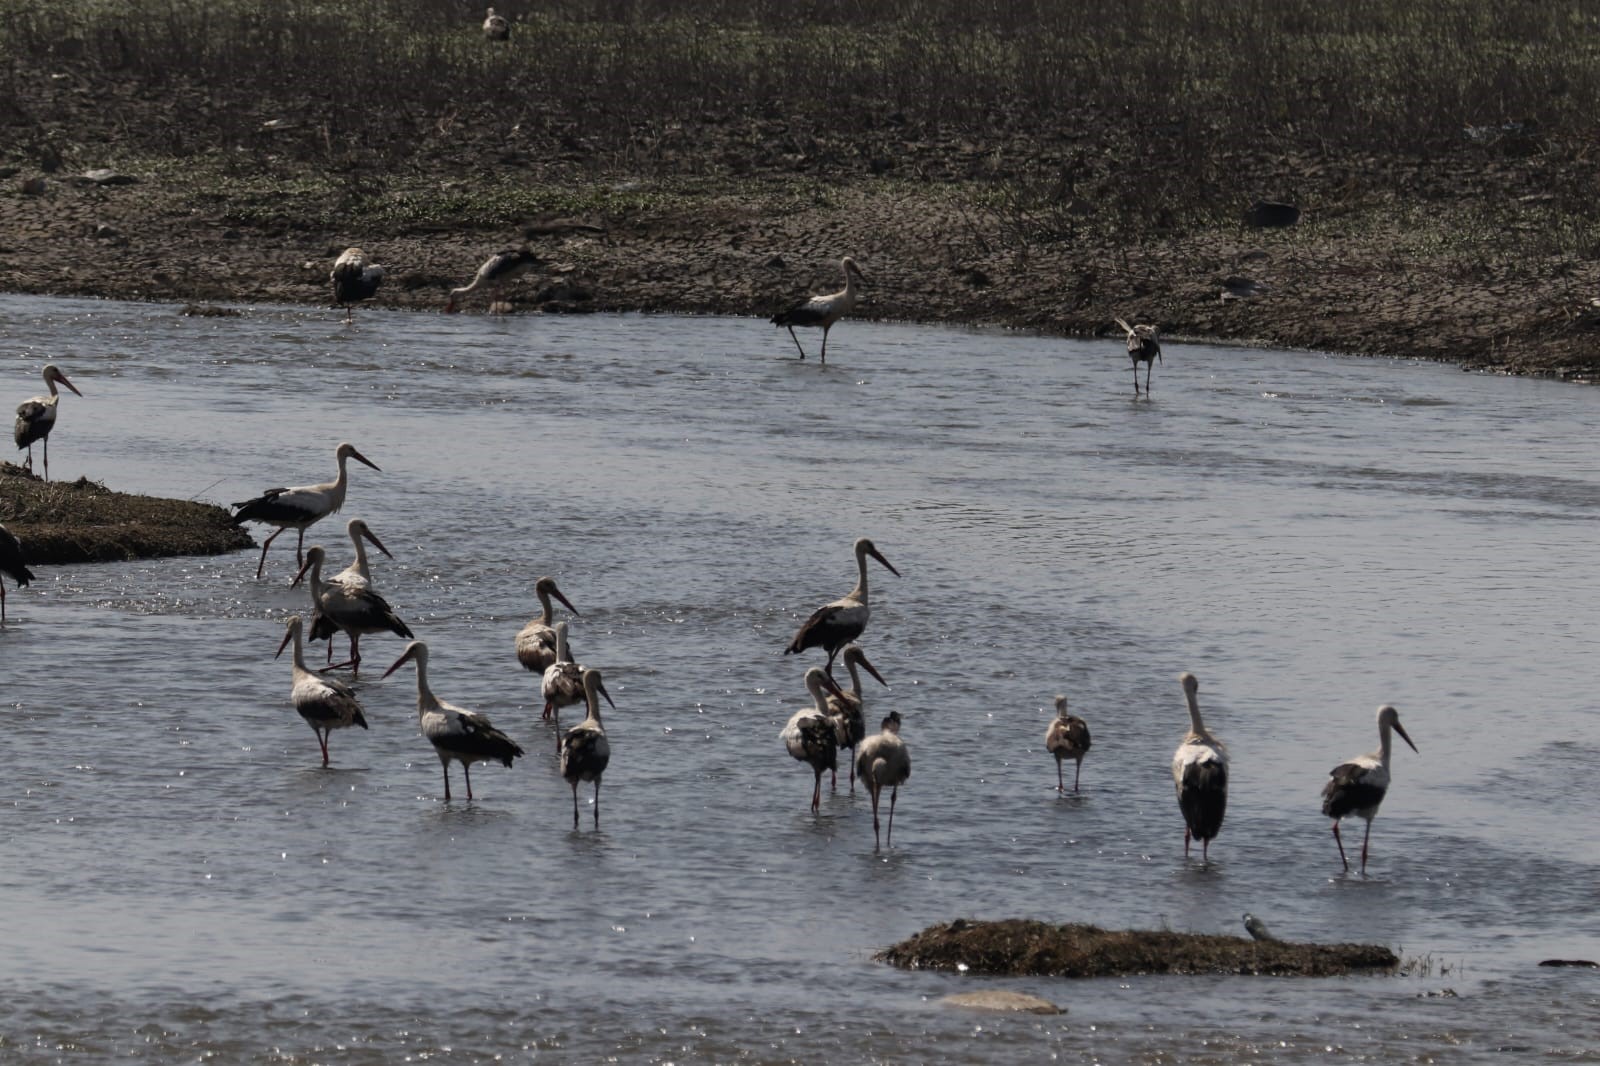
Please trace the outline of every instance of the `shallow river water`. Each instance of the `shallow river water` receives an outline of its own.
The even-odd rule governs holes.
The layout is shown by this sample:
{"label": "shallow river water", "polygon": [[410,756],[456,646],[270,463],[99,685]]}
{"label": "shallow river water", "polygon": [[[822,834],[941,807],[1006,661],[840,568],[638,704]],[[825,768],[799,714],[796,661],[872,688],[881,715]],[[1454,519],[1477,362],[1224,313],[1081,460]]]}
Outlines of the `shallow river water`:
{"label": "shallow river water", "polygon": [[[40,364],[56,361],[85,394],[62,399],[51,473],[131,491],[224,502],[333,476],[333,446],[349,439],[383,471],[353,464],[346,509],[307,536],[346,565],[345,517],[364,517],[397,558],[373,560],[376,584],[431,649],[434,691],[487,714],[529,750],[513,769],[479,766],[472,801],[443,802],[438,761],[417,731],[413,671],[378,680],[403,644],[369,636],[359,688],[372,729],[335,733],[329,770],[291,706],[281,618],[306,606],[286,534],[256,581],[256,554],[39,569],[0,631],[0,692],[10,753],[0,828],[0,1059],[33,1061],[412,1062],[558,1061],[991,1062],[1600,1061],[1600,972],[1538,968],[1548,956],[1600,958],[1600,725],[1592,675],[1600,630],[1598,389],[1464,374],[1441,365],[1169,343],[1150,399],[1134,399],[1121,343],[844,322],[823,371],[763,321],[657,317],[450,316],[264,307],[227,319],[183,319],[173,307],[0,296],[7,405],[38,392]],[[1012,916],[1237,934],[1247,910],[1287,939],[1379,941],[1420,962],[1410,976],[1340,979],[989,980],[888,969],[871,953],[938,920]],[[780,655],[798,620],[854,583],[851,540],[868,534],[904,577],[875,569],[866,646],[891,688],[868,683],[868,720],[898,709],[913,762],[890,848],[875,852],[867,796],[841,785],[809,813],[810,775],[776,738],[821,654]],[[579,607],[571,642],[616,698],[600,828],[575,831],[535,687],[511,652],[544,573]],[[1377,705],[1395,703],[1421,754],[1399,747],[1366,878],[1342,873],[1318,794],[1332,765],[1375,747]],[[1234,758],[1230,810],[1208,866],[1185,858],[1168,763],[1188,724],[1176,674],[1197,673],[1203,710]],[[1058,691],[1095,731],[1080,796],[1060,797],[1042,739]],[[978,1015],[939,1006],[939,996],[985,985],[1033,991],[1069,1008],[1058,1017]]]}

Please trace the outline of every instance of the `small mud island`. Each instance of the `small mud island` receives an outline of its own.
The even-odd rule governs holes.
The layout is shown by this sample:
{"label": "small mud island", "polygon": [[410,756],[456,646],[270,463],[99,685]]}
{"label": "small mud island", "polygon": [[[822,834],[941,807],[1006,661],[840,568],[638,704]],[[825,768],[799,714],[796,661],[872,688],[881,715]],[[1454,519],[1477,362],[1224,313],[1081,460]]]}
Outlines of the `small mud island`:
{"label": "small mud island", "polygon": [[1362,972],[1394,972],[1401,960],[1386,947],[1362,944],[1314,944],[1166,931],[1110,931],[1083,924],[1054,925],[1033,920],[957,921],[931,926],[909,939],[885,949],[874,957],[897,967],[1008,976],[1105,977],[1158,974],[1218,974],[1325,977]]}
{"label": "small mud island", "polygon": [[217,505],[118,493],[85,478],[72,482],[46,482],[11,463],[0,463],[0,523],[21,540],[25,559],[29,565],[56,565],[190,555],[214,555],[253,546],[251,536],[233,523],[227,511]]}

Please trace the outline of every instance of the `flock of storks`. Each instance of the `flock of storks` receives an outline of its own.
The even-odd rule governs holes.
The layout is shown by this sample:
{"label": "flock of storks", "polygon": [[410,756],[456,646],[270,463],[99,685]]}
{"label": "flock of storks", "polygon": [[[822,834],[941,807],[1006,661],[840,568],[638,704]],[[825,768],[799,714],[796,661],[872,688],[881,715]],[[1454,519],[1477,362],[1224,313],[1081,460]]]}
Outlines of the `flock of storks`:
{"label": "flock of storks", "polygon": [[[329,764],[328,737],[334,729],[368,725],[353,687],[325,674],[344,667],[359,671],[361,635],[388,631],[410,641],[384,678],[409,662],[415,664],[420,728],[441,761],[445,800],[451,799],[449,764],[459,761],[471,801],[470,765],[494,760],[508,767],[525,751],[481,714],[439,699],[428,684],[428,649],[374,588],[364,543],[390,554],[360,518],[347,523],[356,559],[340,573],[324,579],[325,549],[304,546],[305,530],[342,507],[348,485],[348,459],[379,469],[347,441],[336,447],[337,476],[330,482],[271,490],[234,506],[233,519],[277,527],[264,542],[256,577],[263,574],[268,547],[287,529],[297,530],[297,585],[307,577],[312,601],[309,624],[298,615],[288,617],[278,655],[293,644],[291,701],[316,736],[325,766]],[[779,735],[789,753],[815,773],[811,809],[819,810],[822,772],[836,773],[839,749],[850,750],[851,788],[858,776],[871,795],[875,839],[881,845],[879,810],[881,791],[890,789],[887,837],[891,843],[898,788],[909,778],[911,762],[897,711],[885,716],[876,735],[867,735],[859,669],[886,683],[857,643],[870,618],[867,558],[900,575],[867,537],[854,543],[858,582],[846,595],[817,609],[800,627],[784,653],[826,650],[826,666],[808,668],[803,679],[814,704],[792,715]],[[599,824],[599,790],[611,754],[598,701],[612,702],[599,670],[575,663],[568,647],[566,622],[554,622],[552,599],[578,614],[551,577],[541,577],[534,586],[542,611],[516,634],[515,653],[523,667],[540,675],[545,719],[582,700],[587,706],[584,720],[557,736],[560,771],[572,787],[574,827],[579,823],[578,784],[594,782],[594,824]],[[1191,725],[1173,756],[1172,773],[1185,826],[1185,856],[1198,839],[1206,862],[1226,810],[1229,766],[1226,748],[1205,726],[1198,706],[1198,680],[1188,672],[1179,675]],[[1338,824],[1351,814],[1367,821],[1360,866],[1365,874],[1372,821],[1387,791],[1393,732],[1416,750],[1392,705],[1378,709],[1379,749],[1336,766],[1323,792],[1323,813],[1329,817],[1345,870],[1349,868]],[[858,303],[857,283],[864,280],[852,257],[843,258],[844,290],[803,300],[771,320],[788,328],[802,359],[807,355],[792,331],[796,325],[822,329],[821,361],[825,363],[828,330]],[[48,438],[57,418],[58,384],[83,395],[53,363],[42,370],[50,394],[30,399],[18,407],[14,438],[32,470],[32,444],[41,443],[48,481]],[[1057,760],[1058,790],[1065,791],[1062,763],[1075,760],[1074,793],[1092,740],[1086,722],[1068,713],[1066,696],[1057,696],[1044,747]],[[336,305],[346,308],[375,294],[385,272],[352,247],[338,257],[330,274]],[[455,311],[462,297],[489,288],[493,310],[502,285],[538,262],[524,249],[501,252],[483,263],[470,284],[452,291],[446,311]],[[1146,395],[1151,367],[1162,356],[1155,326],[1129,325],[1120,319],[1139,394],[1138,365],[1146,363]],[[22,587],[32,579],[17,538],[0,525],[0,571]],[[314,671],[303,658],[305,638],[328,641],[328,665]],[[341,631],[349,638],[349,656],[332,664],[333,636]],[[851,675],[849,692],[831,676],[838,657]],[[5,621],[5,585],[0,581],[0,624]]]}

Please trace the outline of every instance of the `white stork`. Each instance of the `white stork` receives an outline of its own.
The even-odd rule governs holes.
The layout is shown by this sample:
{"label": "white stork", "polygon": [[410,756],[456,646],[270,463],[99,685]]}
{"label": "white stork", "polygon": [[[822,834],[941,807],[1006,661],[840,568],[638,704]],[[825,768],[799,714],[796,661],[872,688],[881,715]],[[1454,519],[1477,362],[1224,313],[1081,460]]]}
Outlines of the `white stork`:
{"label": "white stork", "polygon": [[[584,667],[572,660],[567,644],[568,625],[565,621],[556,623],[554,628],[557,638],[557,661],[551,664],[544,672],[541,683],[541,693],[545,700],[542,718],[547,719],[558,716],[559,709],[577,703],[585,698],[583,683]],[[602,691],[608,702],[612,702],[609,696]]]}
{"label": "white stork", "polygon": [[485,38],[491,41],[501,42],[509,39],[511,31],[511,24],[504,16],[498,15],[493,7],[488,7],[482,26],[482,30]]}
{"label": "white stork", "polygon": [[352,320],[354,305],[375,295],[385,276],[384,267],[367,262],[364,252],[358,247],[352,247],[345,250],[336,260],[330,274],[334,304],[345,309],[347,323]]}
{"label": "white stork", "polygon": [[1197,701],[1198,679],[1186,671],[1179,678],[1188,706],[1190,729],[1174,753],[1172,768],[1179,806],[1185,820],[1185,857],[1189,854],[1191,837],[1202,842],[1203,858],[1208,862],[1208,844],[1220,831],[1226,808],[1228,779],[1228,758],[1225,746],[1208,731],[1203,722]]}
{"label": "white stork", "polygon": [[[850,770],[853,765],[856,749],[865,736],[864,701],[858,666],[867,670],[874,678],[887,687],[887,683],[868,660],[860,646],[853,643],[842,649],[840,657],[851,677],[851,691],[827,696],[828,713],[836,731],[838,746],[850,750],[850,766],[846,769],[853,793],[855,777]],[[836,787],[836,774],[832,784]]]}
{"label": "white stork", "polygon": [[[346,531],[354,546],[355,560],[343,570],[327,580],[326,585],[339,585],[353,591],[372,587],[371,569],[363,541],[369,541],[386,556],[392,559],[392,555],[370,529],[366,522],[358,518],[352,518],[347,522]],[[328,660],[330,664],[333,644],[331,636],[327,641]],[[312,639],[325,639],[321,634],[315,634]],[[354,650],[352,646],[351,653],[353,657]]]}
{"label": "white stork", "polygon": [[800,710],[791,716],[779,734],[790,756],[808,764],[814,772],[814,788],[810,809],[816,813],[820,807],[820,777],[824,770],[835,771],[839,741],[833,720],[829,716],[828,698],[830,693],[837,697],[843,696],[842,690],[821,668],[811,667],[804,674],[805,684],[815,706]]}
{"label": "white stork", "polygon": [[578,828],[579,819],[577,789],[580,781],[592,781],[594,785],[594,825],[598,829],[599,815],[599,792],[602,776],[609,763],[609,742],[601,721],[598,696],[604,695],[608,703],[612,702],[604,687],[600,670],[589,668],[583,672],[583,684],[587,705],[587,714],[584,720],[566,732],[562,740],[560,766],[562,775],[571,785],[573,797],[574,831]]}
{"label": "white stork", "polygon": [[445,788],[444,800],[450,802],[449,762],[453,760],[462,763],[469,802],[473,799],[470,781],[470,765],[478,761],[496,761],[510,769],[515,758],[526,753],[505,734],[494,727],[485,715],[437,699],[429,686],[427,678],[428,648],[423,641],[411,641],[399,658],[384,674],[385,679],[408,661],[414,661],[416,668],[418,697],[417,702],[420,730],[432,745],[443,769]]}
{"label": "white stork", "polygon": [[48,438],[55,424],[60,396],[56,387],[57,382],[79,396],[83,395],[53,363],[43,367],[42,377],[49,390],[49,396],[36,396],[19,405],[14,430],[14,437],[17,449],[28,449],[25,469],[32,471],[32,444],[37,441],[43,444],[44,481],[49,481],[48,460]]}
{"label": "white stork", "polygon": [[1136,397],[1139,393],[1137,369],[1140,362],[1144,362],[1147,368],[1145,392],[1148,396],[1150,389],[1150,376],[1154,363],[1161,358],[1161,349],[1158,339],[1158,330],[1156,326],[1143,324],[1131,326],[1120,318],[1115,318],[1116,323],[1126,332],[1127,351],[1132,363],[1133,375]]}
{"label": "white stork", "polygon": [[553,578],[546,576],[537,579],[535,590],[541,609],[540,615],[526,624],[515,636],[515,650],[518,660],[526,670],[542,674],[557,660],[556,633],[552,625],[553,609],[551,598],[558,600],[576,617],[579,613],[557,587]]}
{"label": "white stork", "polygon": [[1065,792],[1062,771],[1062,763],[1065,758],[1073,758],[1076,764],[1074,792],[1078,792],[1082,758],[1091,748],[1091,737],[1089,728],[1084,720],[1069,713],[1067,698],[1063,695],[1056,695],[1055,700],[1056,716],[1051,722],[1045,735],[1045,744],[1047,751],[1054,755],[1058,769],[1058,791]]}
{"label": "white stork", "polygon": [[802,624],[785,650],[785,654],[799,653],[811,647],[823,647],[828,653],[827,671],[831,674],[834,657],[842,647],[859,637],[864,630],[870,617],[866,560],[869,555],[898,577],[899,573],[875,547],[869,538],[859,538],[853,545],[858,568],[858,580],[854,588],[843,597],[818,609]]}
{"label": "white stork", "polygon": [[349,666],[358,674],[360,661],[359,639],[365,633],[389,632],[408,640],[414,635],[407,625],[397,616],[386,600],[367,584],[347,584],[323,581],[320,575],[326,552],[319,544],[306,551],[305,563],[290,586],[296,586],[309,571],[311,596],[315,608],[310,629],[311,640],[332,639],[334,632],[344,630],[350,641],[350,659],[327,669]]}
{"label": "white stork", "polygon": [[297,712],[312,728],[320,746],[324,768],[329,765],[328,735],[335,729],[358,725],[365,730],[369,727],[353,689],[343,682],[324,678],[306,668],[303,657],[302,620],[298,614],[286,619],[286,633],[275,656],[280,657],[285,647],[293,642],[291,699]]}
{"label": "white stork", "polygon": [[279,527],[264,541],[257,574],[258,580],[262,575],[267,551],[273,541],[286,529],[293,528],[298,531],[296,566],[304,566],[303,542],[305,530],[329,514],[339,511],[345,499],[348,484],[346,463],[350,457],[376,470],[382,469],[366,458],[349,442],[341,442],[336,449],[338,472],[334,481],[312,485],[270,489],[256,499],[234,503],[233,521],[237,524],[252,521]]}
{"label": "white stork", "polygon": [[847,255],[841,261],[845,279],[845,289],[830,294],[813,296],[792,307],[773,316],[771,323],[788,328],[803,361],[807,357],[794,332],[794,326],[819,327],[823,330],[820,363],[825,366],[827,337],[832,325],[856,306],[859,296],[856,285],[859,280],[864,284],[865,280],[853,259]]}
{"label": "white stork", "polygon": [[27,586],[34,576],[26,566],[20,541],[2,525],[0,525],[0,623],[5,622],[5,592],[3,578],[9,576],[15,581],[18,588]]}
{"label": "white stork", "polygon": [[887,837],[892,848],[892,826],[898,787],[909,778],[911,764],[908,751],[899,734],[902,719],[898,712],[892,712],[882,721],[880,733],[863,741],[856,755],[855,771],[869,790],[872,802],[875,846],[881,846],[879,839],[879,802],[881,790],[884,786],[892,787]]}
{"label": "white stork", "polygon": [[1345,817],[1353,814],[1366,820],[1367,825],[1361,855],[1361,874],[1365,874],[1372,821],[1386,794],[1390,781],[1389,768],[1392,744],[1391,732],[1398,733],[1416,753],[1416,747],[1400,723],[1397,709],[1386,704],[1376,711],[1381,745],[1377,751],[1359,756],[1334,768],[1330,773],[1331,780],[1324,787],[1322,813],[1333,820],[1332,830],[1346,871],[1350,868],[1340,838],[1339,823]]}
{"label": "white stork", "polygon": [[523,248],[502,251],[489,258],[477,270],[473,280],[466,286],[451,290],[445,309],[446,313],[455,313],[461,299],[485,287],[491,291],[490,309],[494,310],[500,303],[500,297],[503,287],[518,276],[538,265],[540,261],[530,250]]}

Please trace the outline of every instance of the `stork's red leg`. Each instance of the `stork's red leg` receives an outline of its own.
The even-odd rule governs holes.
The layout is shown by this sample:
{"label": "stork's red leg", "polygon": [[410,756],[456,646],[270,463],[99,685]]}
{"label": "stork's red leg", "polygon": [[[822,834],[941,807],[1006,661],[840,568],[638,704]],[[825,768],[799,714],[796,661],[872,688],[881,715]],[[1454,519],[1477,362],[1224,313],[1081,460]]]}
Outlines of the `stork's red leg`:
{"label": "stork's red leg", "polygon": [[1332,832],[1335,838],[1339,851],[1344,870],[1348,872],[1348,861],[1342,845],[1342,840],[1339,828],[1339,823],[1335,821],[1332,827]]}
{"label": "stork's red leg", "polygon": [[787,327],[792,339],[796,345],[799,352],[799,356],[802,361],[807,357],[802,346],[799,344],[797,336],[794,332],[792,326]]}
{"label": "stork's red leg", "polygon": [[264,541],[260,560],[258,564],[258,571],[257,578],[261,579],[264,569],[264,564],[268,549],[273,541],[283,532],[285,527],[280,527]]}

